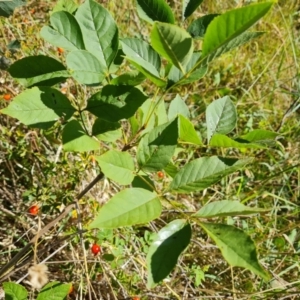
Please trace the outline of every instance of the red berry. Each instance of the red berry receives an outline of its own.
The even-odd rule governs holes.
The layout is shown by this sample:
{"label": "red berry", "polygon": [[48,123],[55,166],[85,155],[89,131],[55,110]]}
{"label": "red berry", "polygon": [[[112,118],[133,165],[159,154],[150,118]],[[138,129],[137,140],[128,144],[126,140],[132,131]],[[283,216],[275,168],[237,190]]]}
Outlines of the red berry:
{"label": "red berry", "polygon": [[57,50],[59,54],[62,54],[64,51],[64,49],[60,47],[58,47]]}
{"label": "red berry", "polygon": [[97,255],[100,251],[101,253],[101,247],[97,244],[93,244],[91,250],[94,255]]}
{"label": "red berry", "polygon": [[162,171],[158,171],[157,174],[157,176],[161,179],[165,178],[164,177],[164,173]]}
{"label": "red berry", "polygon": [[11,100],[11,95],[9,94],[4,94],[3,97],[3,99],[7,101]]}
{"label": "red berry", "polygon": [[140,300],[140,297],[136,296],[132,297],[132,300]]}
{"label": "red berry", "polygon": [[31,215],[37,215],[39,211],[39,207],[36,205],[34,205],[30,207],[29,210],[28,210]]}
{"label": "red berry", "polygon": [[73,285],[71,285],[68,293],[70,295],[72,292],[73,294],[74,289]]}

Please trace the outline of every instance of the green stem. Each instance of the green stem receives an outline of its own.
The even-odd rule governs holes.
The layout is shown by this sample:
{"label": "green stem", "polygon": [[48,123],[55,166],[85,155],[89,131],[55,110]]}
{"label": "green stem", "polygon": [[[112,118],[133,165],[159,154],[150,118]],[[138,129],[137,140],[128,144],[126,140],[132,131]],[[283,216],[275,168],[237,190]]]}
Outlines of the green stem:
{"label": "green stem", "polygon": [[88,131],[85,124],[82,113],[83,113],[83,111],[79,111],[81,122],[82,120],[82,123],[84,130],[87,135],[91,136]]}

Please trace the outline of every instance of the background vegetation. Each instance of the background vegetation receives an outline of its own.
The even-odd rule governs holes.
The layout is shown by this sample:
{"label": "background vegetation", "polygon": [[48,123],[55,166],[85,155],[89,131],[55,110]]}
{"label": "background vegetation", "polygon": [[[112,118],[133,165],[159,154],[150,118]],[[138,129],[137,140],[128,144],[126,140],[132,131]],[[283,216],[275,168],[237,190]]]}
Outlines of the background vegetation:
{"label": "background vegetation", "polygon": [[[216,299],[223,297],[229,299],[298,299],[300,283],[299,278],[299,228],[300,174],[299,161],[300,157],[299,46],[300,15],[298,1],[278,1],[270,13],[256,25],[256,29],[267,32],[259,38],[240,48],[225,54],[214,63],[204,79],[192,85],[180,87],[179,94],[188,96],[187,100],[198,123],[205,122],[204,113],[205,107],[214,100],[228,94],[234,100],[238,113],[237,135],[255,129],[265,129],[278,132],[280,137],[269,151],[246,150],[258,159],[245,170],[246,177],[229,176],[213,187],[192,195],[178,196],[174,201],[172,209],[164,211],[161,217],[147,226],[88,232],[83,235],[84,245],[80,242],[78,234],[70,234],[76,232],[78,219],[75,210],[40,242],[37,255],[40,261],[55,253],[48,261],[49,279],[73,283],[74,291],[69,298],[106,299],[131,299],[135,296],[144,299]],[[29,206],[38,205],[42,213],[42,223],[47,225],[89,183],[95,178],[98,169],[92,154],[73,154],[61,152],[59,128],[45,132],[28,128],[11,118],[1,115],[0,198],[0,261],[4,264],[30,240],[37,230],[37,219],[28,213]],[[247,270],[229,267],[212,241],[201,231],[193,233],[192,244],[173,273],[160,285],[150,291],[146,290],[145,267],[145,258],[152,232],[160,228],[171,219],[177,208],[186,211],[195,211],[208,201],[223,199],[238,200],[248,205],[269,209],[269,212],[253,217],[225,218],[224,223],[237,225],[247,232],[257,245],[261,263],[274,277],[268,284]],[[1,53],[12,61],[31,55],[43,54],[64,59],[64,52],[44,42],[37,33],[48,22],[49,14],[54,5],[53,1],[30,1],[27,5],[16,10],[14,15],[8,19],[0,18]],[[112,14],[118,25],[121,37],[147,37],[149,32],[149,26],[139,19],[132,1],[113,1],[102,3]],[[113,183],[103,179],[81,201],[80,223],[85,224],[91,221],[98,207],[120,189]],[[204,1],[195,16],[223,11],[256,1]],[[7,106],[7,95],[16,96],[21,90],[5,70],[1,70],[0,85],[1,108]],[[85,87],[73,85],[73,81],[68,81],[60,87],[63,92],[78,98],[86,93]],[[27,273],[26,264],[11,274],[10,280],[18,280]],[[101,244],[101,255],[94,256],[90,249],[94,242]],[[165,185],[168,179],[155,174],[152,179],[160,185]],[[170,1],[169,5],[180,13],[181,1]],[[182,154],[182,160],[187,159],[189,155],[200,156],[197,152]],[[60,252],[54,253],[63,243],[67,241],[66,245]],[[84,262],[87,261],[89,273],[85,271]],[[31,297],[35,297],[32,290]]]}

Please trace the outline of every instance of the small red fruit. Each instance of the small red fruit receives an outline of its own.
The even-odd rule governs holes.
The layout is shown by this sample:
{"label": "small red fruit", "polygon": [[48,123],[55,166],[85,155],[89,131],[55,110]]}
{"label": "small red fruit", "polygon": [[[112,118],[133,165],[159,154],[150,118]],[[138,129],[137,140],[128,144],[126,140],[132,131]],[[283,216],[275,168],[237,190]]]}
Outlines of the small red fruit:
{"label": "small red fruit", "polygon": [[30,207],[29,210],[28,210],[31,215],[37,215],[39,211],[39,207],[36,205],[34,205]]}
{"label": "small red fruit", "polygon": [[91,250],[94,255],[97,255],[100,251],[101,253],[101,247],[97,244],[93,244]]}
{"label": "small red fruit", "polygon": [[60,47],[58,47],[57,50],[59,54],[60,54],[64,53],[64,49]]}
{"label": "small red fruit", "polygon": [[132,300],[140,300],[140,297],[136,296],[132,297]]}
{"label": "small red fruit", "polygon": [[9,94],[4,94],[3,97],[3,99],[7,101],[11,100],[11,95]]}
{"label": "small red fruit", "polygon": [[73,294],[74,289],[73,285],[71,285],[68,293],[70,295],[72,292]]}
{"label": "small red fruit", "polygon": [[157,176],[161,179],[165,178],[164,177],[164,173],[162,171],[158,171],[157,174]]}

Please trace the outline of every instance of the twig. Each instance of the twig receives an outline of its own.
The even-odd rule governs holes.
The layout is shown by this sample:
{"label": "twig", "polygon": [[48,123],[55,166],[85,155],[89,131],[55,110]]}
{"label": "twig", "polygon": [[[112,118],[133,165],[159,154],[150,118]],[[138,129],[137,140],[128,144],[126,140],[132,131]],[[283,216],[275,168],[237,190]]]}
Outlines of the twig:
{"label": "twig", "polygon": [[[66,207],[62,213],[56,218],[45,226],[45,227],[38,231],[38,233],[31,239],[27,245],[23,248],[5,265],[0,269],[0,281],[4,276],[4,275],[12,269],[14,269],[15,266],[19,261],[27,252],[38,239],[42,236],[58,223],[61,220],[73,209],[77,207],[76,201]],[[104,175],[101,171],[92,182],[88,184],[88,186],[77,195],[76,198],[77,201],[81,199],[86,193],[94,187],[96,183],[103,179]]]}

